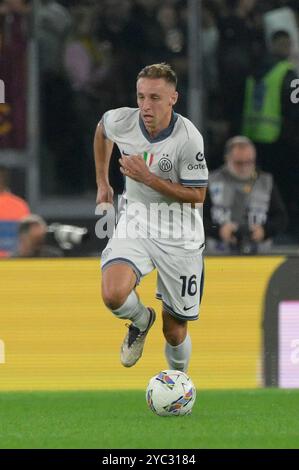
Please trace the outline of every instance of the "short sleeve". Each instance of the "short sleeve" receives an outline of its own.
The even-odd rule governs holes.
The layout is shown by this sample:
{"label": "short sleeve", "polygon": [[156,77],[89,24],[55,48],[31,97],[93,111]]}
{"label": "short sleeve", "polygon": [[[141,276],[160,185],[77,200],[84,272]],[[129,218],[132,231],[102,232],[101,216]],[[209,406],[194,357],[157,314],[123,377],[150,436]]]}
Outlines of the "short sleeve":
{"label": "short sleeve", "polygon": [[116,111],[118,110],[113,109],[104,113],[104,114],[101,121],[103,126],[105,136],[110,140],[114,141],[116,138]]}
{"label": "short sleeve", "polygon": [[192,187],[206,187],[208,184],[208,170],[204,155],[204,151],[203,140],[202,136],[198,132],[198,135],[194,136],[187,141],[182,148],[179,157],[179,181],[182,185]]}

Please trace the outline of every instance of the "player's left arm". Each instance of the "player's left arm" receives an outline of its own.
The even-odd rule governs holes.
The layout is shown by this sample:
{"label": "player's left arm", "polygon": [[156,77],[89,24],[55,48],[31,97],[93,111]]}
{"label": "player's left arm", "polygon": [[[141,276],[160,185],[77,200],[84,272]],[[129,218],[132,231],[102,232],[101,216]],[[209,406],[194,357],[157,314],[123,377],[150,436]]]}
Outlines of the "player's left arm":
{"label": "player's left arm", "polygon": [[151,175],[148,182],[148,186],[164,195],[173,199],[178,202],[185,203],[190,203],[194,204],[199,203],[203,203],[205,199],[206,193],[206,187],[188,187],[183,185],[179,183],[175,183],[168,180],[165,180],[151,173]]}

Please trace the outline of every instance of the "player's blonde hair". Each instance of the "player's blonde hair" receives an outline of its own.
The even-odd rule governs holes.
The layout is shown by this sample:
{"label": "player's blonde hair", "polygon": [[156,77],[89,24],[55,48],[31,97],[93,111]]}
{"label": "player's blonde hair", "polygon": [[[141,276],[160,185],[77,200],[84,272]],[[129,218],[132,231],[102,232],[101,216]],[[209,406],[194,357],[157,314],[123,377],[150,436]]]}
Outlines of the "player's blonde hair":
{"label": "player's blonde hair", "polygon": [[177,84],[177,78],[176,74],[169,64],[165,63],[159,63],[155,64],[149,65],[143,68],[139,73],[137,77],[137,81],[141,78],[149,78],[153,79],[162,78],[168,83],[169,83],[173,84],[176,88]]}

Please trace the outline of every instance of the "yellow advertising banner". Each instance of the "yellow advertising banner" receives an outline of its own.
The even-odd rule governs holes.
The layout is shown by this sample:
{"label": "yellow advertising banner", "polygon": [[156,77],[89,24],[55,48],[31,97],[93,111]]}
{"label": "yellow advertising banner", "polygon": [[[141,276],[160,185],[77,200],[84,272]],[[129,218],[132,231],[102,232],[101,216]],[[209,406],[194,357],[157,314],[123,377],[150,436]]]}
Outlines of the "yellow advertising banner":
{"label": "yellow advertising banner", "polygon": [[[167,366],[164,354],[164,343],[160,314],[146,341],[143,357],[132,369],[126,369],[119,364],[119,348],[126,332],[125,321],[118,320],[103,304],[100,294],[101,273],[99,259],[70,259],[28,260],[1,260],[0,267],[0,390],[70,390],[115,389],[145,389],[149,378]],[[284,261],[283,257],[210,257],[205,260],[205,286],[201,309],[200,320],[189,323],[193,347],[189,373],[198,388],[204,389],[227,388],[254,388],[261,385],[261,352],[263,301],[266,288],[273,271]],[[160,313],[162,304],[155,298],[156,273],[152,273],[142,280],[138,291],[144,304],[152,306]]]}

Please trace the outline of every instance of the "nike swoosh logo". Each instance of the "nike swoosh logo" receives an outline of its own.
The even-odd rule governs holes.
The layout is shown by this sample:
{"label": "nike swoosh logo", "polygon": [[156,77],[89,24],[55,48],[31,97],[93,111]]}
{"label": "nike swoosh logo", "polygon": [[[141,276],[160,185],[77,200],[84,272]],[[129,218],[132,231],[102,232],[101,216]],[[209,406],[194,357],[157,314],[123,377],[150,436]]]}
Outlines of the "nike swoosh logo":
{"label": "nike swoosh logo", "polygon": [[186,306],[184,306],[183,310],[186,311],[187,311],[191,309],[195,306],[197,305],[195,304],[190,307],[186,308]]}
{"label": "nike swoosh logo", "polygon": [[123,151],[122,150],[122,154],[126,156],[129,156],[130,154]]}

